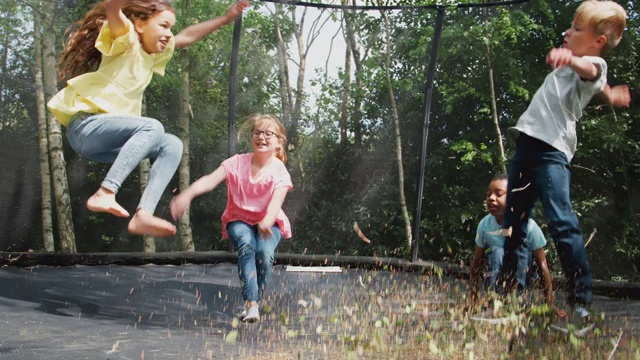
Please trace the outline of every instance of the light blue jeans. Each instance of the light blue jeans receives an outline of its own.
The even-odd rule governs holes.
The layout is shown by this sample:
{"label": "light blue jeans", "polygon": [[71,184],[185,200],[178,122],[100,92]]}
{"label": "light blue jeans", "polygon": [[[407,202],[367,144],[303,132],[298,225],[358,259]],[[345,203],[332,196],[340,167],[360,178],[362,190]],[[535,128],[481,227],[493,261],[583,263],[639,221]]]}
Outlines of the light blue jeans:
{"label": "light blue jeans", "polygon": [[242,288],[242,293],[244,301],[261,301],[262,297],[264,293],[274,260],[274,256],[275,250],[281,239],[281,230],[275,225],[271,228],[273,235],[267,239],[263,239],[257,230],[257,226],[253,226],[241,221],[227,223],[227,230],[231,241],[238,251],[238,270]]}
{"label": "light blue jeans", "polygon": [[105,114],[96,114],[78,113],[71,120],[67,128],[67,136],[70,146],[80,155],[89,160],[106,163],[113,163],[101,185],[117,194],[125,179],[145,158],[149,158],[153,161],[147,184],[137,209],[144,209],[153,214],[161,196],[175,172],[180,162],[183,150],[183,143],[178,137],[164,132],[164,127],[158,120],[145,117]]}

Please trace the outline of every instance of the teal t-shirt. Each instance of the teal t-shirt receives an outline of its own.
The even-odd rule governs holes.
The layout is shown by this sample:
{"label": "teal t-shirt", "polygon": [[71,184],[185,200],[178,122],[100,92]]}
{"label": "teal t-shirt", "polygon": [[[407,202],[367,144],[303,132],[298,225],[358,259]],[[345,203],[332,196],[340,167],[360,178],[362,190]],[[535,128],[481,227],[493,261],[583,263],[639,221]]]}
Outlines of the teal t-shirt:
{"label": "teal t-shirt", "polygon": [[[505,238],[502,226],[498,224],[494,216],[488,213],[480,222],[477,228],[475,243],[482,248],[498,247],[503,248],[505,243]],[[527,226],[527,238],[525,242],[529,250],[533,251],[544,247],[548,243],[541,229],[534,220],[529,219]]]}

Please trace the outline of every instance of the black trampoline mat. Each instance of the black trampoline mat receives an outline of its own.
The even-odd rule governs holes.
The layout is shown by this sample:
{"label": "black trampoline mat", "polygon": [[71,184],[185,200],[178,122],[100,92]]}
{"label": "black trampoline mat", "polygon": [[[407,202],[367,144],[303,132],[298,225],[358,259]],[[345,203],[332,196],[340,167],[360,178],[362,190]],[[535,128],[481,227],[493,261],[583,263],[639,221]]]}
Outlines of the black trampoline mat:
{"label": "black trampoline mat", "polygon": [[[285,266],[275,266],[269,284],[261,323],[245,324],[234,319],[242,300],[236,264],[223,263],[212,265],[79,266],[61,267],[38,266],[28,268],[6,267],[0,270],[0,359],[231,359],[268,353],[286,352],[298,348],[336,346],[351,334],[358,334],[357,326],[369,326],[372,330],[404,318],[397,328],[398,336],[405,338],[417,336],[424,329],[414,324],[430,323],[414,319],[436,319],[447,321],[449,309],[461,306],[467,283],[452,277],[429,277],[416,273],[349,269],[339,273],[311,273],[287,272]],[[611,328],[624,328],[626,333],[638,333],[637,325],[640,321],[640,302],[597,296],[593,308],[605,312]],[[372,315],[375,309],[384,309],[386,316]]]}

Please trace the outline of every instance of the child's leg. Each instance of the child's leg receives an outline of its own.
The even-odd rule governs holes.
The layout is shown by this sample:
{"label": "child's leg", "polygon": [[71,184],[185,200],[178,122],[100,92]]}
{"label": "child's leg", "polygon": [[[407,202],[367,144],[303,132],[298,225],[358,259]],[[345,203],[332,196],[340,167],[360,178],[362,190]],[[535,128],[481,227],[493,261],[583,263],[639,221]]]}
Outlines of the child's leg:
{"label": "child's leg", "polygon": [[151,152],[158,144],[164,133],[164,129],[161,123],[154,119],[141,117],[105,114],[90,115],[83,120],[75,120],[70,124],[67,134],[71,146],[81,155],[89,160],[108,163],[113,163],[102,184],[103,187],[117,193],[123,182],[127,177]]}
{"label": "child's leg", "polygon": [[130,222],[128,228],[129,232],[142,235],[147,234],[158,236],[170,236],[175,234],[176,230],[174,225],[165,220],[153,216],[156,207],[163,193],[174,174],[181,160],[183,149],[182,141],[177,137],[171,134],[163,133],[160,138],[156,147],[151,150],[149,157],[153,162],[149,175],[147,183],[135,215]]}
{"label": "child's leg", "polygon": [[175,154],[182,152],[182,144],[176,137],[164,133],[164,128],[160,122],[154,119],[142,117],[105,114],[87,116],[84,120],[78,119],[71,122],[67,134],[71,146],[81,155],[87,159],[100,162],[113,163],[99,190],[87,201],[87,206],[90,210],[98,212],[108,212],[118,216],[129,216],[126,212],[115,200],[115,195],[128,175],[147,157],[157,157],[153,166],[164,170],[155,172],[157,176],[150,176],[146,193],[155,192],[153,196],[143,196],[146,205],[138,207],[147,210],[139,216],[135,216],[129,226],[131,232],[139,234],[147,234],[159,236],[175,234],[175,228],[171,223],[153,216],[153,211],[166,185],[173,175],[179,163]]}
{"label": "child's leg", "polygon": [[529,251],[524,244],[527,234],[527,224],[538,195],[532,174],[530,154],[530,150],[527,145],[527,140],[522,134],[516,148],[516,152],[511,162],[508,183],[507,201],[504,214],[503,227],[507,230],[510,226],[512,230],[511,236],[506,237],[502,270],[498,280],[500,284],[506,281],[507,288],[511,289],[519,283],[522,287],[526,285],[525,280],[522,276],[522,268],[528,264]]}
{"label": "child's leg", "polygon": [[271,228],[273,235],[267,239],[259,237],[257,241],[256,251],[257,279],[258,288],[259,290],[258,299],[261,300],[265,291],[268,279],[271,273],[274,260],[274,256],[275,250],[280,241],[281,237],[280,229],[276,226],[272,226]]}
{"label": "child's leg", "polygon": [[257,302],[259,299],[256,266],[256,232],[253,227],[241,221],[237,221],[227,224],[227,230],[229,235],[229,239],[238,250],[238,267],[239,277],[241,282],[243,299],[249,302]]}
{"label": "child's leg", "polygon": [[486,256],[487,261],[488,273],[485,279],[485,286],[489,288],[495,288],[499,273],[503,263],[504,253],[504,248],[496,246],[492,246],[490,250]]}
{"label": "child's leg", "polygon": [[577,302],[581,304],[590,304],[592,300],[591,286],[592,280],[592,275],[588,261],[588,257],[576,214],[572,209],[570,198],[570,181],[571,169],[565,155],[559,151],[547,155],[552,160],[539,174],[540,181],[549,184],[545,191],[541,192],[541,200],[550,234],[555,243],[561,265],[567,281],[568,301],[571,306]]}
{"label": "child's leg", "polygon": [[148,156],[153,162],[149,172],[148,181],[137,209],[144,209],[153,214],[162,195],[173,176],[180,162],[183,151],[183,144],[181,140],[174,135],[165,133],[160,136],[157,146],[152,149]]}

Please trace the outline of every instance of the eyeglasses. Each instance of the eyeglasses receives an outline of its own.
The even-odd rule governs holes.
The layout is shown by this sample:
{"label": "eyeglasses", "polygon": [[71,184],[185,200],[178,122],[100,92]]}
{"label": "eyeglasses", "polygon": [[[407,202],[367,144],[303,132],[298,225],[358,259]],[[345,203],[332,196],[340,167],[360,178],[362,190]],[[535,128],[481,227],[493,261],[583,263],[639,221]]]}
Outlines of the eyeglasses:
{"label": "eyeglasses", "polygon": [[270,139],[275,136],[275,137],[279,137],[278,136],[275,132],[268,130],[260,130],[254,129],[252,132],[253,139],[254,138],[258,138],[262,135],[263,135],[265,139]]}

